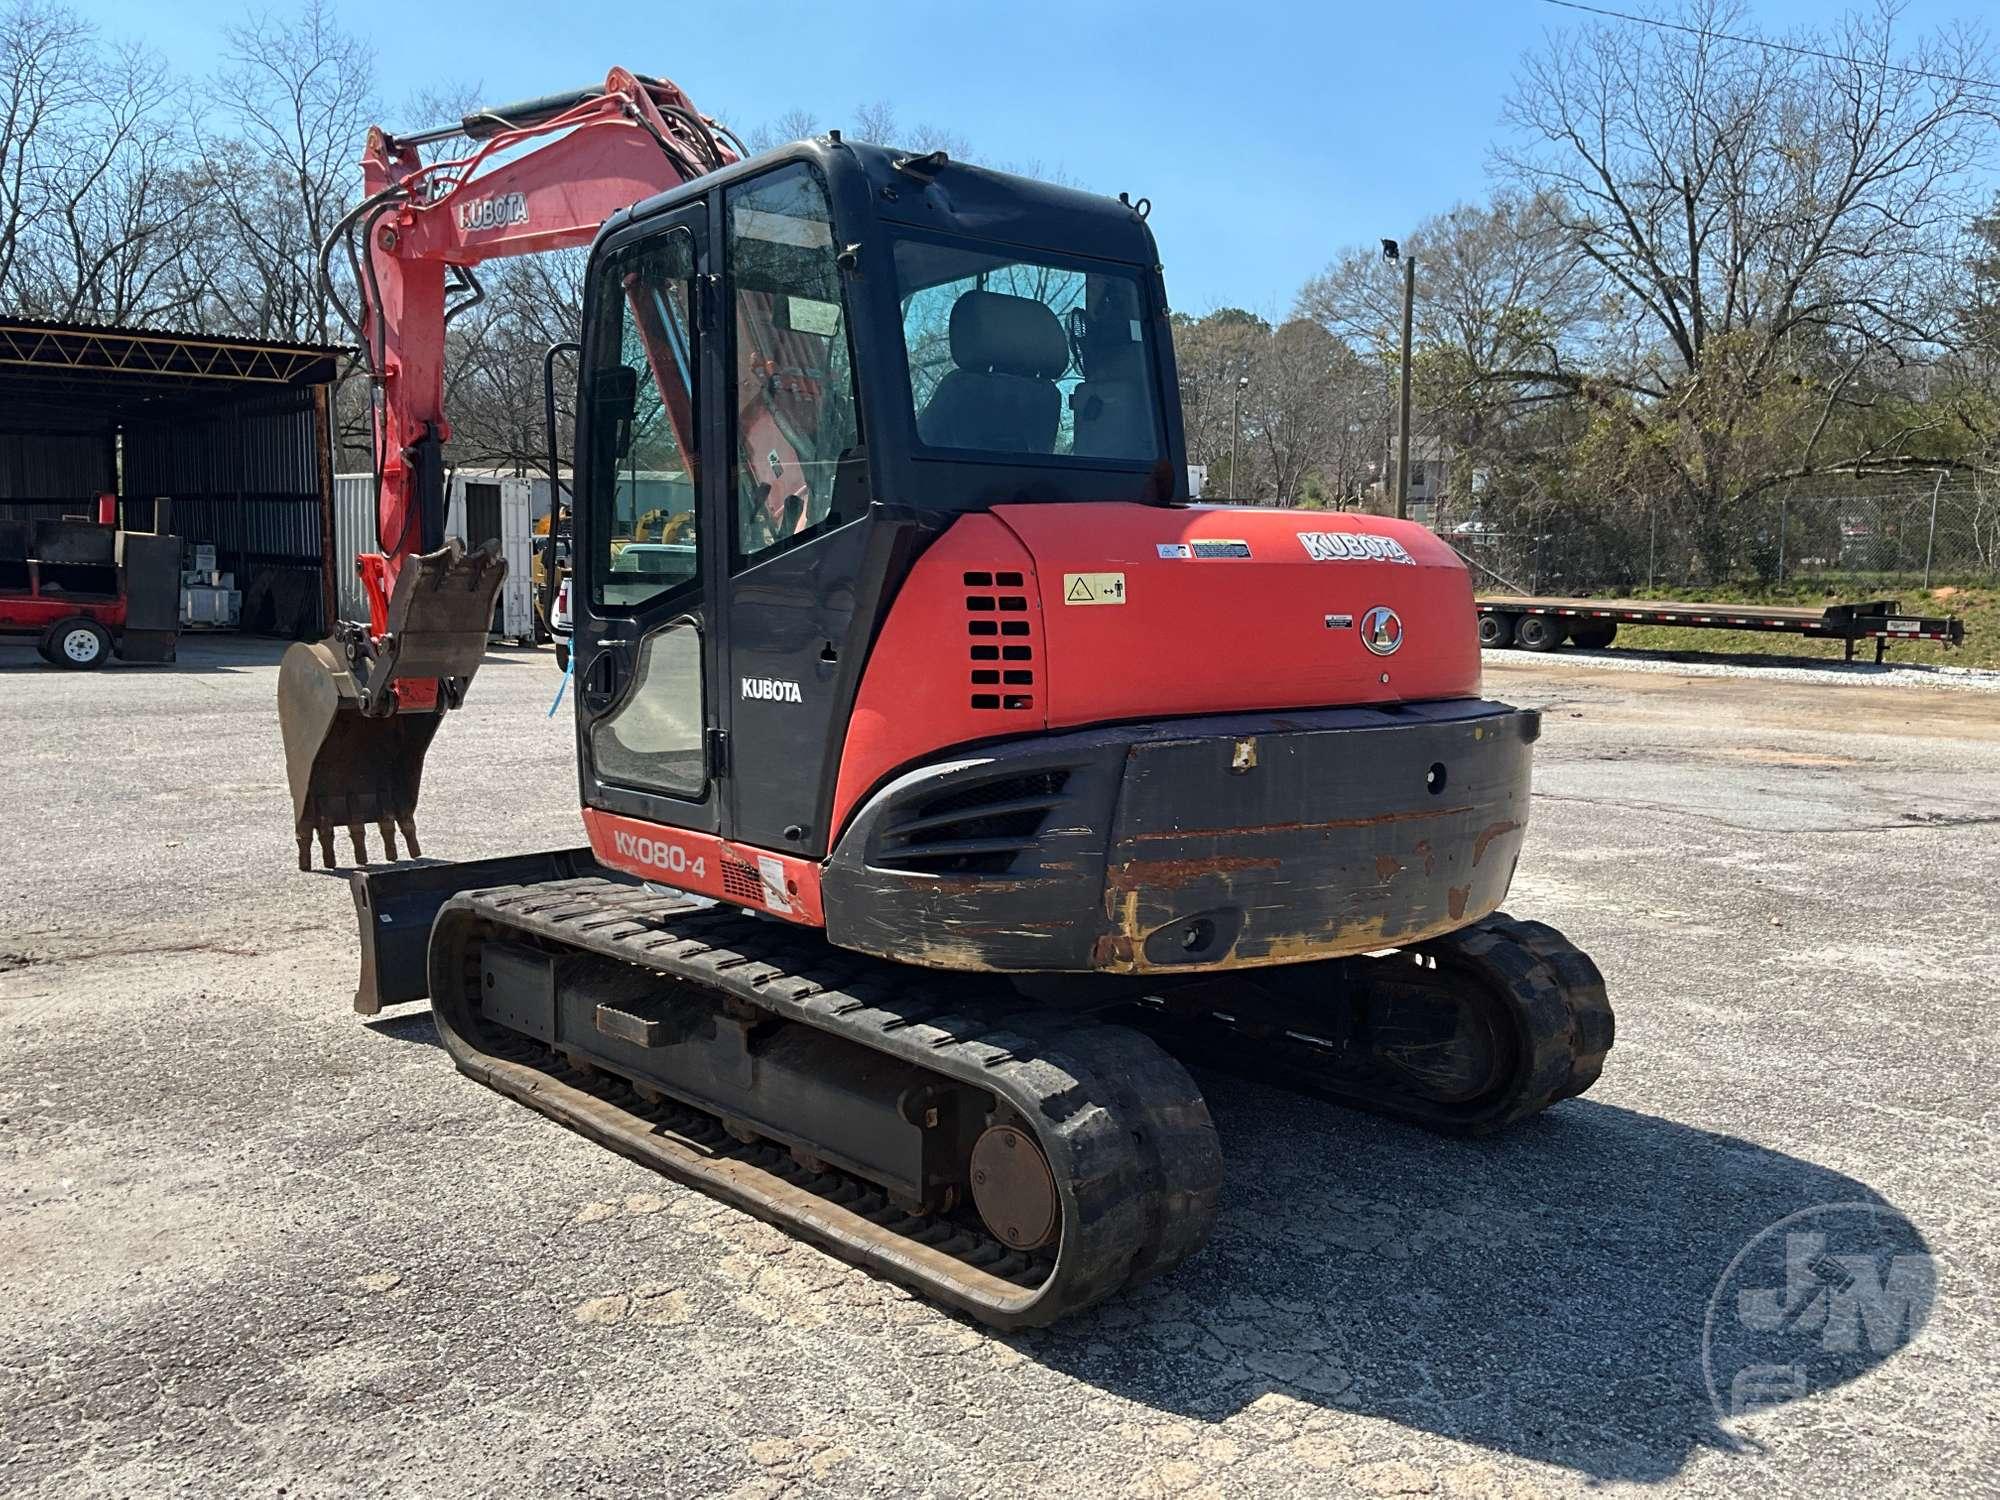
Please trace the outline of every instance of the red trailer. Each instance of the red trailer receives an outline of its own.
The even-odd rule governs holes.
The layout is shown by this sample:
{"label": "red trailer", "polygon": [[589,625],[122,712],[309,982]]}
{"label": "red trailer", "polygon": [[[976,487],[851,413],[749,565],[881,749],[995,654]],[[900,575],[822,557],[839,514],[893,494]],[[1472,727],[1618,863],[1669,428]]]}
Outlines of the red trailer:
{"label": "red trailer", "polygon": [[[139,661],[173,661],[178,634],[179,538],[119,531],[106,520],[69,519],[28,523],[0,521],[0,634],[33,637],[44,660],[64,669],[87,670],[102,666],[112,654]],[[100,504],[101,517],[112,508]]]}
{"label": "red trailer", "polygon": [[97,599],[64,594],[43,595],[32,582],[26,593],[0,592],[0,634],[37,636],[40,655],[53,665],[73,669],[91,669],[102,665],[115,649],[124,626],[125,604],[121,597]]}

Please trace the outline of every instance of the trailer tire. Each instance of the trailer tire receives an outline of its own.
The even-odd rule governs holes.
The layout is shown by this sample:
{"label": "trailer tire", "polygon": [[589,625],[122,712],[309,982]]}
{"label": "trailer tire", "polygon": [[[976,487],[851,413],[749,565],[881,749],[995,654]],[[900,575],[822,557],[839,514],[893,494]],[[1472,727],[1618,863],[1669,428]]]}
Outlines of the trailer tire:
{"label": "trailer tire", "polygon": [[1609,647],[1617,635],[1617,621],[1592,621],[1572,626],[1568,632],[1572,643],[1582,649],[1600,650]]}
{"label": "trailer tire", "polygon": [[1520,617],[1515,628],[1515,640],[1518,645],[1529,651],[1546,652],[1558,649],[1563,643],[1568,632],[1560,621],[1548,616],[1527,614]]}
{"label": "trailer tire", "polygon": [[1500,613],[1480,613],[1478,625],[1479,646],[1488,649],[1504,649],[1514,644],[1517,616]]}
{"label": "trailer tire", "polygon": [[101,667],[112,653],[112,638],[102,625],[87,617],[80,616],[55,623],[42,637],[43,656],[53,665],[64,670],[94,670]]}

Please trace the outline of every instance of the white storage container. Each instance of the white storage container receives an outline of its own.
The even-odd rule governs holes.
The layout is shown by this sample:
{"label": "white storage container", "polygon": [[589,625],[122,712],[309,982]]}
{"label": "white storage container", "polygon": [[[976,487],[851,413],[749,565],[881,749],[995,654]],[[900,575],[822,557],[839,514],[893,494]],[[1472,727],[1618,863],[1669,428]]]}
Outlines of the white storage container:
{"label": "white storage container", "polygon": [[[492,471],[457,470],[452,474],[447,497],[446,536],[468,541],[468,495],[474,523],[488,535],[496,529],[508,570],[496,611],[495,638],[532,643],[534,627],[531,574],[533,509],[538,481]],[[337,605],[341,618],[365,623],[370,617],[354,559],[363,552],[379,552],[373,475],[361,473],[337,475],[335,487],[335,552],[340,572]]]}

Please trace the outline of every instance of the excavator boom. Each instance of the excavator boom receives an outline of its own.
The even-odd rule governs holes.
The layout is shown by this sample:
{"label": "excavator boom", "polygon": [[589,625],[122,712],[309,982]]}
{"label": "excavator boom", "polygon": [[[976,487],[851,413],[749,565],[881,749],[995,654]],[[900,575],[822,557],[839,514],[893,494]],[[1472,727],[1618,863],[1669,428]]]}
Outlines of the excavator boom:
{"label": "excavator boom", "polygon": [[[491,550],[470,554],[445,534],[446,448],[453,434],[443,405],[447,325],[482,295],[475,267],[491,259],[589,245],[612,212],[738,161],[740,146],[670,82],[613,68],[602,85],[476,111],[454,124],[399,136],[371,127],[362,157],[364,196],[325,242],[321,268],[332,291],[331,257],[344,251],[360,301],[352,312],[335,297],[357,341],[369,376],[378,549],[356,559],[371,613],[368,623],[338,622],[326,640],[290,648],[280,671],[279,703],[301,869],[310,868],[311,841],[318,838],[323,864],[334,864],[333,829],[348,828],[356,864],[367,863],[366,826],[376,824],[392,861],[397,833],[416,852],[415,814],[423,761],[442,715],[462,703],[483,653],[506,564]],[[424,159],[421,148],[456,139],[470,144],[462,154]]]}

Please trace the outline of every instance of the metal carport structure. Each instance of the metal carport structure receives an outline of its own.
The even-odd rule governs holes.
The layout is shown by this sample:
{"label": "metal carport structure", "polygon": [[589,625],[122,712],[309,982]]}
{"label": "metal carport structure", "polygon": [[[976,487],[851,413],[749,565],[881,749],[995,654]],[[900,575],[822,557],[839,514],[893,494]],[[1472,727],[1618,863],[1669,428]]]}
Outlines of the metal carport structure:
{"label": "metal carport structure", "polygon": [[332,347],[149,329],[48,322],[0,314],[0,519],[29,521],[88,513],[95,495],[118,495],[120,524],[132,530],[167,529],[191,543],[213,543],[219,569],[234,573],[243,595],[242,626],[249,631],[304,638],[321,635],[336,612],[330,390],[343,350]]}

